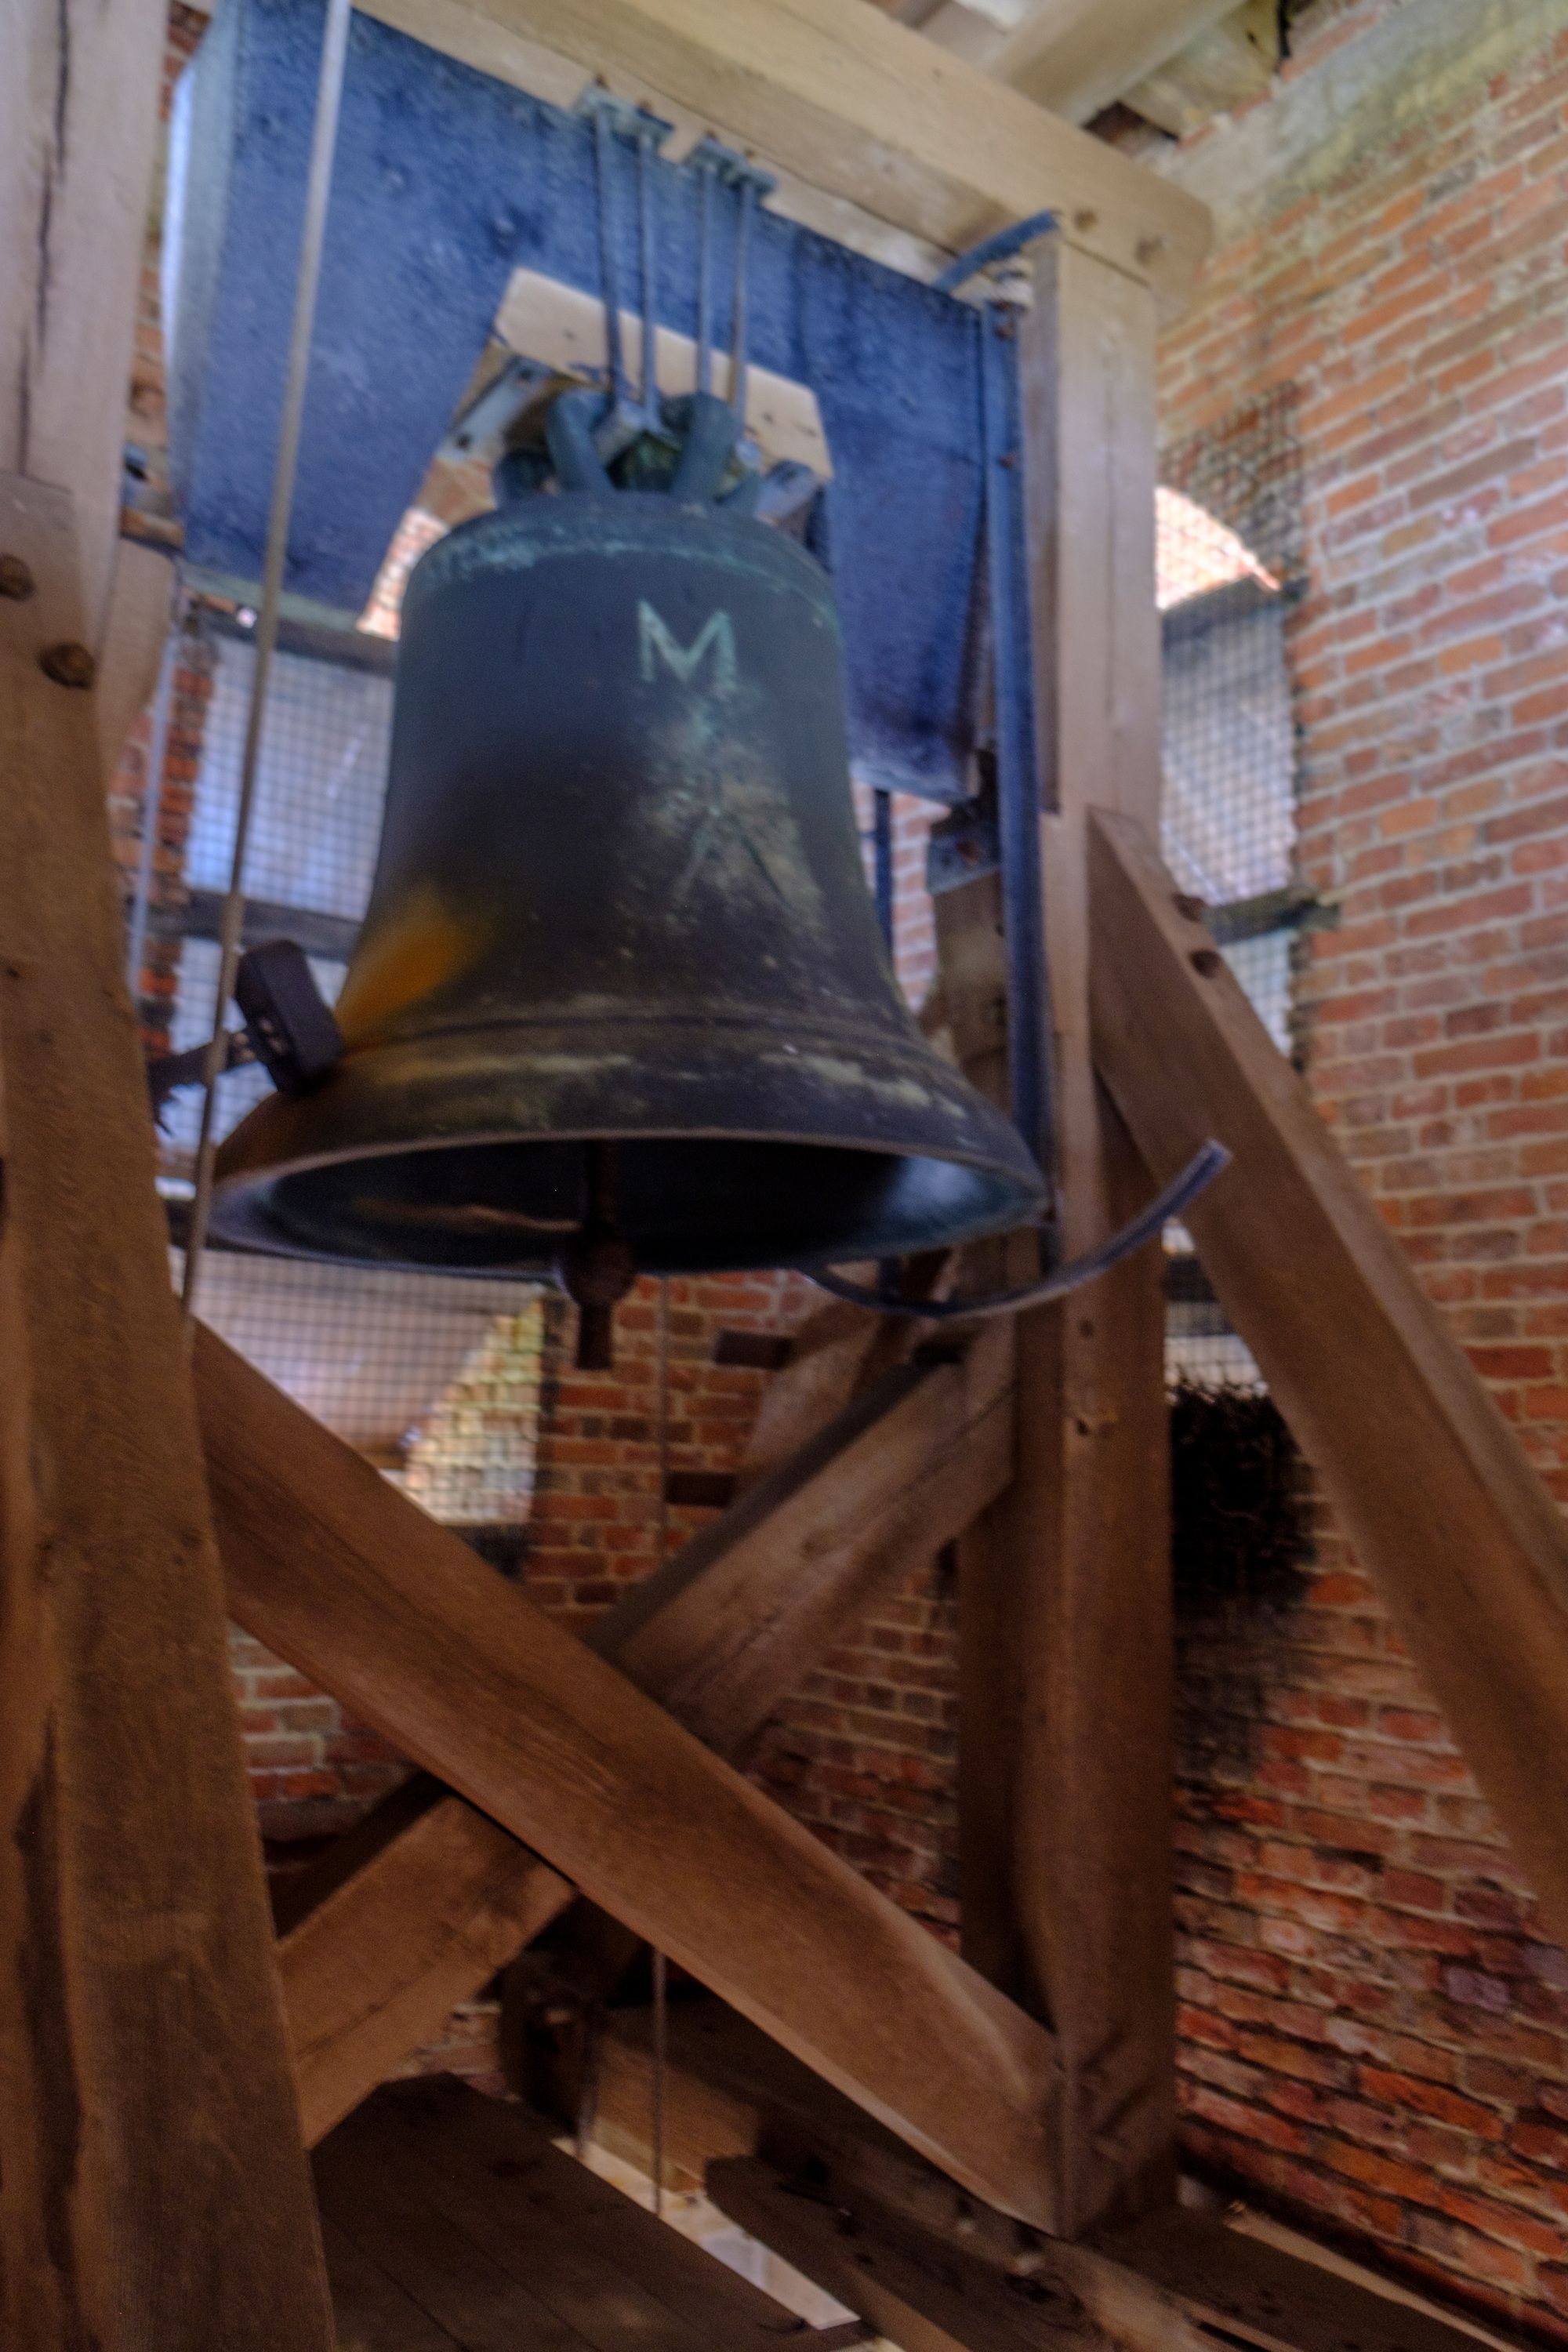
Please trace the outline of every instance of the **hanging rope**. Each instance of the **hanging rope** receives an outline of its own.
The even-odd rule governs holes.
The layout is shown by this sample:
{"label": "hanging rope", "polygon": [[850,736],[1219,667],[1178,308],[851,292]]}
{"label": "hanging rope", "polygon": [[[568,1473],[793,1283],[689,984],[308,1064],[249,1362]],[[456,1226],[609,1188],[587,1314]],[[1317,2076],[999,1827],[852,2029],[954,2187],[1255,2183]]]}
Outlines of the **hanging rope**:
{"label": "hanging rope", "polygon": [[[664,2154],[667,2051],[668,1960],[662,1951],[652,1948],[653,2021],[653,2052],[651,2132],[654,2214],[663,2218],[665,2173]],[[668,1554],[670,1400],[669,1277],[661,1276],[658,1284],[658,1490],[656,1568],[662,1567]]]}
{"label": "hanging rope", "polygon": [[216,1149],[215,1117],[216,1083],[226,1063],[228,1045],[225,1020],[239,959],[245,914],[244,869],[253,814],[269,679],[278,637],[283,582],[352,12],[351,0],[329,0],[321,62],[279,447],[273,477],[264,569],[229,880],[221,919],[219,968],[213,1025],[203,1071],[204,1093],[196,1155],[195,1187],[182,1288],[183,1309],[187,1329],[192,1322],[210,1216]]}

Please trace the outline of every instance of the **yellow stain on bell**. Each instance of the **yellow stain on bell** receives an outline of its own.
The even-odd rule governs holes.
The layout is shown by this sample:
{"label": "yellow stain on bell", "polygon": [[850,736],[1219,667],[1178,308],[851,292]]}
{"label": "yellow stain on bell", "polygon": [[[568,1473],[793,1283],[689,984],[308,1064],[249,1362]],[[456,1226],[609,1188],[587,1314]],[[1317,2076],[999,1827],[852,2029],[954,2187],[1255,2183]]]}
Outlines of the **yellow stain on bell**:
{"label": "yellow stain on bell", "polygon": [[334,1012],[350,1050],[381,1031],[401,1010],[426,997],[466,970],[484,949],[483,934],[471,919],[460,920],[433,889],[414,894],[394,921],[378,926],[373,939],[357,952]]}

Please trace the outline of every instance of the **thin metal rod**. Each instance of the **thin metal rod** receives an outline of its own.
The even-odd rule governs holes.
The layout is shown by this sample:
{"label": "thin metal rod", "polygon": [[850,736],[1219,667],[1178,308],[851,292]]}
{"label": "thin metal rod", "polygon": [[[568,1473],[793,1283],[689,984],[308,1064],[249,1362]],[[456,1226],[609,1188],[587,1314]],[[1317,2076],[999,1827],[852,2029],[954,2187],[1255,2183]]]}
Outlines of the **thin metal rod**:
{"label": "thin metal rod", "polygon": [[642,304],[641,397],[645,413],[651,421],[657,396],[656,251],[653,214],[653,142],[645,131],[637,139],[637,187],[639,257]]}
{"label": "thin metal rod", "polygon": [[653,2174],[653,2212],[661,2219],[664,2208],[666,2083],[668,2060],[668,1967],[665,1954],[655,1948],[652,1952],[653,1998],[653,2053],[651,2131]]}
{"label": "thin metal rod", "polygon": [[214,1127],[216,1083],[228,1053],[224,1017],[233,989],[244,924],[244,866],[254,805],[271,667],[277,643],[283,582],[352,13],[351,0],[329,0],[321,61],[279,448],[273,478],[264,571],[229,883],[222,914],[217,992],[204,1076],[205,1088],[182,1294],[185,1323],[191,1325],[210,1216],[216,1141]]}
{"label": "thin metal rod", "polygon": [[606,346],[613,399],[617,408],[628,396],[619,301],[616,209],[614,200],[614,132],[607,106],[599,105],[594,112],[602,280],[606,325]]}
{"label": "thin metal rod", "polygon": [[658,1475],[657,1564],[661,1566],[668,1555],[670,1406],[670,1351],[669,1277],[660,1276],[658,1285]]}
{"label": "thin metal rod", "polygon": [[702,394],[710,391],[712,344],[712,205],[715,173],[710,163],[700,168],[699,200],[699,262],[696,371],[696,391]]}
{"label": "thin metal rod", "polygon": [[154,696],[142,801],[142,828],[127,943],[127,983],[133,1003],[140,1003],[142,970],[146,948],[150,905],[161,819],[174,683],[184,619],[184,592],[176,595],[175,607],[161,660]]}
{"label": "thin metal rod", "polygon": [[1041,793],[1035,743],[1035,715],[1028,655],[1028,584],[1023,566],[1013,320],[1003,305],[991,305],[982,316],[982,410],[985,463],[984,509],[991,613],[998,815],[1007,986],[1007,1050],[1011,1111],[1015,1124],[1054,1189],[1053,1043],[1047,988],[1040,836]]}
{"label": "thin metal rod", "polygon": [[745,415],[749,370],[748,345],[749,251],[752,218],[756,190],[750,175],[741,179],[735,240],[730,405],[743,426]]}
{"label": "thin metal rod", "polygon": [[893,954],[894,940],[895,892],[892,798],[891,791],[877,786],[873,791],[873,829],[874,893],[879,920],[889,953]]}

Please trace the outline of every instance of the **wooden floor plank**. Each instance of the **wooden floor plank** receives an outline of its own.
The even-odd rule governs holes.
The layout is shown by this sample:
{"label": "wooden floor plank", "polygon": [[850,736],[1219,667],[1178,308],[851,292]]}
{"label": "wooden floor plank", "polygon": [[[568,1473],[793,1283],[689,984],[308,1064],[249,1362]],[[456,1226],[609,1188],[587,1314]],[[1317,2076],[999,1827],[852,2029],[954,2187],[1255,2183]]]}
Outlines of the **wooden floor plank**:
{"label": "wooden floor plank", "polygon": [[322,2237],[336,2319],[337,2352],[462,2352],[456,2340],[426,2314],[363,2253],[350,2236],[331,2221],[322,2220]]}
{"label": "wooden floor plank", "polygon": [[316,2152],[315,2169],[321,2210],[374,2267],[468,2352],[588,2352],[589,2341],[531,2293],[513,2264],[503,2263],[433,2201],[421,2167],[396,2161],[403,2150],[388,2151],[379,2135],[351,2121]]}
{"label": "wooden floor plank", "polygon": [[[520,2231],[557,2230],[600,2263],[627,2280],[679,2320],[728,2352],[777,2352],[779,2332],[791,2315],[772,2297],[531,2130],[515,2107],[476,2096],[455,2084],[438,2084],[433,2093],[447,2102],[450,2127],[440,2136],[441,2164],[451,2163],[451,2195],[463,2200],[483,2192],[499,2219],[507,2216]],[[415,2104],[395,2089],[375,2103],[384,2113]]]}
{"label": "wooden floor plank", "polygon": [[1178,2295],[1196,2319],[1240,2336],[1266,2352],[1475,2352],[1476,2338],[1438,2317],[1228,2226],[1216,2216],[1179,2209],[1142,2221],[1100,2241],[1105,2252]]}
{"label": "wooden floor plank", "polygon": [[931,2241],[922,2249],[880,2231],[867,2217],[785,2181],[760,2158],[730,2158],[710,2167],[710,2193],[722,2210],[901,2347],[901,2352],[1112,2352],[1112,2344],[1077,2296],[1055,2282],[1011,2281],[994,2267],[948,2244]]}

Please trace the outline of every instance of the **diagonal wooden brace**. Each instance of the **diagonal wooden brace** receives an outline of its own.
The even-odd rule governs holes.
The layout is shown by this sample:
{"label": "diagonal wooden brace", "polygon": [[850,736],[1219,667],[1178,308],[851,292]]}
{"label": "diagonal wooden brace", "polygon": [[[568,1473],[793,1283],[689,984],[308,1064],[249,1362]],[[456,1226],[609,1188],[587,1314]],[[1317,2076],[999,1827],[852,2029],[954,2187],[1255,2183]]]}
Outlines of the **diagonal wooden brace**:
{"label": "diagonal wooden brace", "polygon": [[1205,1270],[1367,1566],[1561,1938],[1568,1939],[1568,1526],[1291,1070],[1137,823],[1097,811],[1091,833],[1094,1049],[1097,1066],[1155,1177],[1163,1181],[1208,1135],[1228,1146],[1235,1162],[1186,1215]]}
{"label": "diagonal wooden brace", "polygon": [[552,1867],[698,1977],[961,2182],[1022,2217],[1052,2226],[1045,2154],[1053,2073],[1051,2038],[570,1633],[555,1625],[206,1331],[197,1345],[198,1397],[232,1610],[247,1628],[544,1856]]}
{"label": "diagonal wooden brace", "polygon": [[[1012,1331],[996,1324],[970,1349],[887,1374],[599,1623],[593,1643],[721,1754],[735,1754],[880,1582],[948,1542],[1004,1489],[1013,1466]],[[337,1847],[280,1927],[279,1954],[306,2138],[312,2144],[441,2026],[456,2003],[473,1995],[574,1898],[569,1884],[463,1799],[431,1792],[389,1803]]]}

